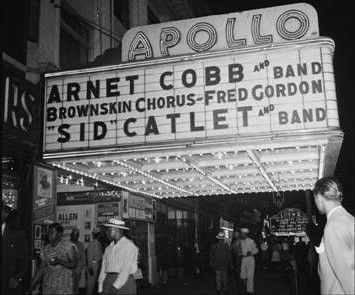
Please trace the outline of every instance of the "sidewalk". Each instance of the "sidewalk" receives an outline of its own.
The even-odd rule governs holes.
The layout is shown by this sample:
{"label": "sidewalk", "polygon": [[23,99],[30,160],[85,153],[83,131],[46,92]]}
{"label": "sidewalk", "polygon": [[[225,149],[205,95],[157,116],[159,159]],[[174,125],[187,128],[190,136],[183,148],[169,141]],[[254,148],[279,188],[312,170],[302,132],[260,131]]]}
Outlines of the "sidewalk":
{"label": "sidewalk", "polygon": [[[200,276],[190,276],[183,280],[176,278],[169,279],[169,283],[162,287],[152,287],[138,290],[138,295],[211,295],[215,295],[215,289],[213,275],[211,274],[204,274]],[[254,282],[255,286],[254,295],[294,295],[292,289],[294,286],[294,280],[292,276],[286,276],[285,274],[265,271],[256,271]],[[237,292],[236,283],[234,278],[230,276],[229,287],[229,295],[235,295],[239,294],[243,295],[246,293]]]}

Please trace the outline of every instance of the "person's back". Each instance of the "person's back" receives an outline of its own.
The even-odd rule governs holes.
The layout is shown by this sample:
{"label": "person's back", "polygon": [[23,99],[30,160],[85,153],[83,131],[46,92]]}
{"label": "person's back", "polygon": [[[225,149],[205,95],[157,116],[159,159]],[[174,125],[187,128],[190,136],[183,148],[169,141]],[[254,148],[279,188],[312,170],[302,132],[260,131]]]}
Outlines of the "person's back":
{"label": "person's back", "polygon": [[324,230],[324,234],[321,249],[317,251],[319,254],[319,275],[321,279],[321,294],[355,294],[354,285],[355,276],[354,267],[354,217],[341,207],[332,214],[328,220]]}

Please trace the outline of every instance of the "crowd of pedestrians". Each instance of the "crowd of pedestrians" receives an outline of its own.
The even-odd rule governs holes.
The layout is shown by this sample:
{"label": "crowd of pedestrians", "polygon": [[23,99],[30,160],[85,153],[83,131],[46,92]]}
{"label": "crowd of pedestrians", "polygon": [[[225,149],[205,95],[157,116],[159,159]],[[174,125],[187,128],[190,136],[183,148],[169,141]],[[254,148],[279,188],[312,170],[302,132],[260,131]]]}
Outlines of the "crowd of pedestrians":
{"label": "crowd of pedestrians", "polygon": [[[326,177],[317,181],[313,190],[315,203],[320,213],[326,215],[327,219],[324,229],[310,222],[307,227],[308,241],[300,241],[296,243],[288,237],[254,240],[249,229],[244,227],[236,231],[232,240],[226,238],[224,231],[219,232],[216,237],[217,242],[209,249],[209,261],[214,273],[215,286],[217,294],[228,294],[230,273],[236,274],[237,291],[246,294],[254,294],[254,275],[256,265],[260,265],[262,270],[284,273],[294,270],[299,285],[294,294],[308,294],[310,290],[305,287],[304,281],[309,280],[317,283],[311,292],[315,294],[327,295],[336,294],[355,294],[354,279],[355,275],[354,266],[354,217],[346,211],[341,204],[343,196],[340,183],[334,178]],[[64,239],[62,226],[58,223],[50,224],[48,232],[48,243],[41,249],[39,266],[28,288],[24,282],[29,263],[29,249],[24,232],[19,229],[18,212],[3,205],[2,210],[2,279],[1,294],[11,295],[30,294],[56,295],[129,294],[137,294],[136,280],[139,276],[138,259],[138,248],[124,233],[129,229],[122,220],[112,219],[105,224],[109,240],[105,244],[100,238],[100,230],[93,229],[92,234],[93,238],[86,248],[83,243],[79,241],[80,233],[76,227],[71,231],[70,240]],[[174,256],[168,242],[165,251],[158,252],[158,269],[159,277],[163,285],[167,283],[170,257],[176,257],[177,277],[184,277],[187,265],[192,265],[190,271],[197,276],[201,273],[203,266],[200,244],[195,240],[187,260],[187,244],[177,247]]]}

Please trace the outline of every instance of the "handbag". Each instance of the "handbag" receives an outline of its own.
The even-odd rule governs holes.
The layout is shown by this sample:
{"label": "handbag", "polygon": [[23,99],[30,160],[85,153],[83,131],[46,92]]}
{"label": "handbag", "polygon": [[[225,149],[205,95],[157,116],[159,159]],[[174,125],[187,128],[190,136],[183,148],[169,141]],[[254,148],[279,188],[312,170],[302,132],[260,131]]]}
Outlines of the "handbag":
{"label": "handbag", "polygon": [[141,268],[136,269],[138,270],[133,274],[135,280],[138,280],[143,279],[143,274]]}

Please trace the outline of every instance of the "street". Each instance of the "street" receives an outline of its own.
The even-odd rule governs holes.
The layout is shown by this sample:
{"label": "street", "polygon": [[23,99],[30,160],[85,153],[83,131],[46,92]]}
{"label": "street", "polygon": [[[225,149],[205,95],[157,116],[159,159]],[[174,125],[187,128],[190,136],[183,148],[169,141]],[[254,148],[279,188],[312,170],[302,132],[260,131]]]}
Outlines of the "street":
{"label": "street", "polygon": [[[140,295],[163,295],[167,294],[175,295],[182,294],[186,295],[199,294],[213,295],[216,294],[214,284],[213,273],[207,273],[200,276],[188,276],[185,280],[176,278],[170,279],[168,283],[164,286],[140,289],[138,293]],[[284,273],[257,269],[255,273],[255,286],[254,295],[293,295],[295,291],[295,280],[293,274],[286,274]],[[229,295],[235,295],[239,294],[243,295],[247,293],[237,292],[236,283],[235,279],[230,275],[229,288]]]}

